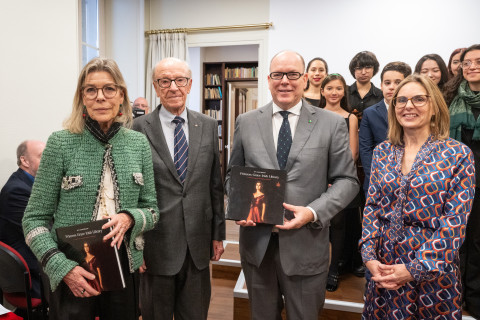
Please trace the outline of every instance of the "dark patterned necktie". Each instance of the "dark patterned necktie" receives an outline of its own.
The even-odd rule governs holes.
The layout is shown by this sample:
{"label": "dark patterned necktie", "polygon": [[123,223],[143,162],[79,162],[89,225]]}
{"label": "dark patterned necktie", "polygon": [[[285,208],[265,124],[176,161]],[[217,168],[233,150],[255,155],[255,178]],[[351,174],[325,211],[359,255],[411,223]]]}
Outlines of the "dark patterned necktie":
{"label": "dark patterned necktie", "polygon": [[186,176],[187,172],[188,156],[188,144],[185,133],[182,126],[185,121],[183,118],[176,116],[172,121],[176,126],[174,132],[174,160],[175,166],[181,182],[184,183]]}
{"label": "dark patterned necktie", "polygon": [[279,113],[283,116],[283,121],[279,132],[277,144],[277,159],[280,169],[285,169],[288,157],[292,142],[292,136],[290,126],[288,119],[290,112],[286,111],[280,111]]}

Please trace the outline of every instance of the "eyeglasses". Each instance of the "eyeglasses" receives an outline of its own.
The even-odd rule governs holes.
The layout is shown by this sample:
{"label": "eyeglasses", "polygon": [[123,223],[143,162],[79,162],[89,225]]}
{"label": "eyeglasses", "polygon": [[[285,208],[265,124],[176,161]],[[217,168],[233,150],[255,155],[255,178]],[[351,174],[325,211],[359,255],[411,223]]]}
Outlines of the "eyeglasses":
{"label": "eyeglasses", "polygon": [[480,59],[478,59],[473,61],[471,60],[466,60],[461,63],[461,67],[464,68],[468,68],[473,65],[479,67],[480,67]]}
{"label": "eyeglasses", "polygon": [[117,90],[117,85],[105,85],[104,87],[100,88],[99,88],[92,86],[87,86],[83,88],[83,95],[88,99],[93,99],[97,98],[98,92],[98,90],[102,90],[103,96],[108,99],[115,97],[117,93],[118,89]]}
{"label": "eyeglasses", "polygon": [[174,82],[175,82],[176,86],[179,87],[183,87],[187,86],[189,79],[190,78],[184,77],[178,77],[180,78],[172,79],[167,78],[157,79],[156,81],[161,88],[167,88],[171,87],[171,83]]}
{"label": "eyeglasses", "polygon": [[394,99],[393,102],[395,108],[400,109],[405,108],[409,100],[412,102],[413,106],[417,107],[421,107],[425,106],[428,100],[429,95],[417,95],[410,98],[408,98],[404,96],[399,96]]}
{"label": "eyeglasses", "polygon": [[273,72],[269,75],[272,80],[282,80],[285,75],[289,80],[298,80],[303,74],[304,73],[296,72]]}
{"label": "eyeglasses", "polygon": [[373,70],[374,67],[370,65],[361,67],[359,66],[354,68],[355,71],[362,71],[364,68],[366,71],[370,71]]}

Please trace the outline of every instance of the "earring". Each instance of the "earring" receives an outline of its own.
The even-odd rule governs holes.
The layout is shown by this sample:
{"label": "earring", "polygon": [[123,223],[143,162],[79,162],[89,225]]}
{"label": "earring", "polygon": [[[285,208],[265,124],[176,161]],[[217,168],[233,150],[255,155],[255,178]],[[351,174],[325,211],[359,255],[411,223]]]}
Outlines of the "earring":
{"label": "earring", "polygon": [[122,116],[124,114],[119,110],[121,109],[123,105],[121,104],[120,103],[118,116]]}
{"label": "earring", "polygon": [[86,116],[86,107],[84,104],[83,108],[83,112],[82,116],[85,120]]}

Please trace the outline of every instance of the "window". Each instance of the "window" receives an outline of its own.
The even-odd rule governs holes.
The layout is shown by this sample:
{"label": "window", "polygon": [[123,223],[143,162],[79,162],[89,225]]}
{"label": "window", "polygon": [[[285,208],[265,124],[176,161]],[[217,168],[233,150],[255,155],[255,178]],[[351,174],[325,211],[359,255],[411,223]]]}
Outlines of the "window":
{"label": "window", "polygon": [[82,28],[82,41],[81,45],[82,53],[81,57],[82,59],[82,66],[85,66],[91,59],[100,56],[99,33],[99,0],[81,0]]}

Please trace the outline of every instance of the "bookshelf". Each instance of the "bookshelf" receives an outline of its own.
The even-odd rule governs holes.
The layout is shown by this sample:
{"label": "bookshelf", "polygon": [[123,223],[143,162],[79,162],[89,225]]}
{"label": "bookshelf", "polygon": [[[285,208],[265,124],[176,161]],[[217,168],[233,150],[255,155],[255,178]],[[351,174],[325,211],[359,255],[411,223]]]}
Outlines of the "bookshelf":
{"label": "bookshelf", "polygon": [[235,62],[205,62],[203,65],[203,113],[218,120],[219,128],[219,146],[222,168],[222,174],[225,175],[226,170],[227,156],[225,149],[228,144],[227,138],[229,130],[235,128],[229,128],[228,100],[228,82],[258,81],[258,61],[237,61]]}

